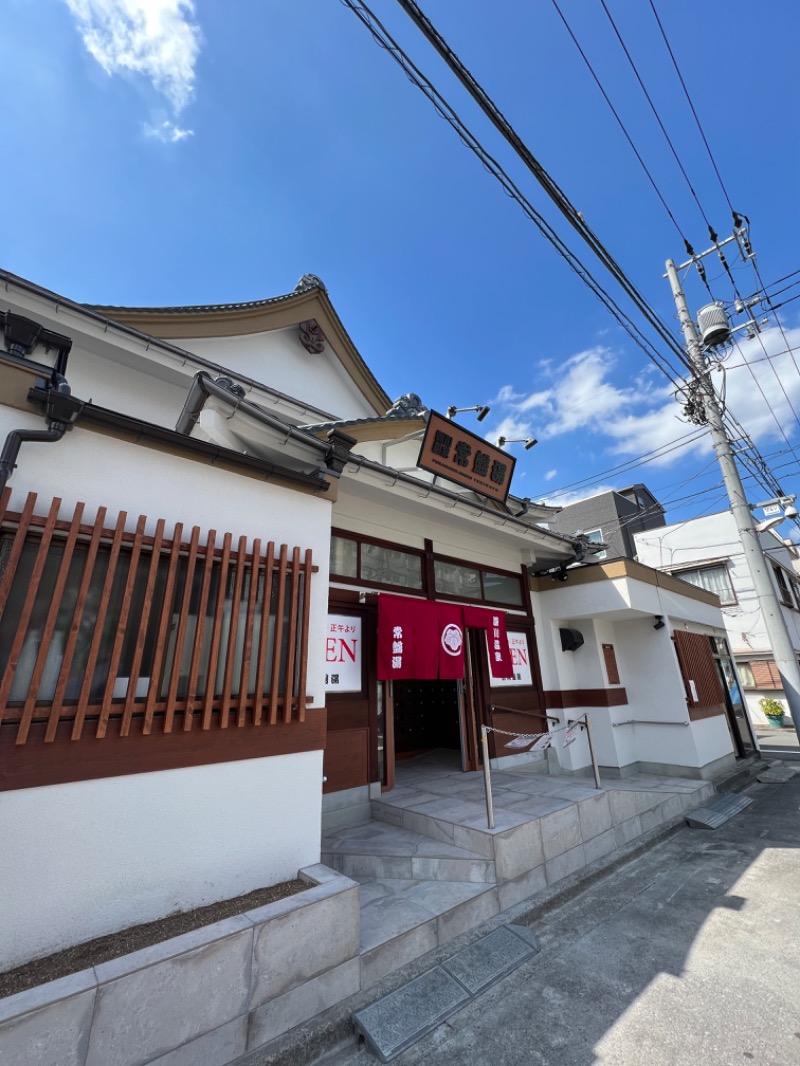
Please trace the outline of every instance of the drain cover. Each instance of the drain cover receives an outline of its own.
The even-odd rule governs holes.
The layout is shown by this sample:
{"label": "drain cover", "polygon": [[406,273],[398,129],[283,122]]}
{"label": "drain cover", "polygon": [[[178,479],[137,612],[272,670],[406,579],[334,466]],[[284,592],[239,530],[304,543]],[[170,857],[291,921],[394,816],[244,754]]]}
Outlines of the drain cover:
{"label": "drain cover", "polygon": [[456,954],[442,964],[414,979],[353,1015],[354,1027],[382,1062],[387,1062],[444,1022],[448,1017],[538,952],[540,948],[536,937],[526,926],[502,926]]}
{"label": "drain cover", "polygon": [[719,796],[707,804],[692,811],[686,818],[687,824],[692,828],[716,829],[748,806],[753,802],[751,798],[735,794]]}

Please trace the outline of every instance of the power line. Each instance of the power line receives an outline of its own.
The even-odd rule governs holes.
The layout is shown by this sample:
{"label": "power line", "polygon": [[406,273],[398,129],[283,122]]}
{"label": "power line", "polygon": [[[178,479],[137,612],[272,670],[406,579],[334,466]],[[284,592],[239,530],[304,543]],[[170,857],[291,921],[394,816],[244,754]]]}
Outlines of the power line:
{"label": "power line", "polygon": [[574,488],[587,487],[597,484],[604,478],[613,474],[624,473],[639,466],[644,465],[689,444],[694,443],[706,434],[704,427],[690,431],[668,443],[632,459],[624,461],[616,466],[560,487],[554,491],[545,494],[546,498],[553,499],[565,494]]}
{"label": "power line", "polygon": [[694,118],[711,163],[730,210],[734,219],[734,225],[739,228],[741,221],[737,224],[738,215],[733,207],[726,187],[712,152],[685,81],[683,77],[653,0],[648,1],[679,80]]}
{"label": "power line", "polygon": [[[542,187],[564,217],[589,246],[623,289],[646,320],[677,357],[681,365],[691,372],[691,362],[682,347],[603,244],[546,170],[539,162],[486,92],[460,60],[422,11],[414,0],[396,0],[472,97],[486,116],[501,134]],[[341,0],[349,7],[356,9],[355,0]],[[358,7],[367,8],[363,2]]]}
{"label": "power line", "polygon": [[611,111],[630,147],[645,173],[663,207],[683,242],[688,255],[693,255],[692,247],[682,230],[652,174],[636,146],[623,121],[605,89],[596,71],[570,25],[557,1],[551,0],[552,4],[566,29]]}
{"label": "power line", "polygon": [[[638,69],[604,0],[600,0],[603,9],[625,54],[643,93],[664,136],[684,179],[708,229],[711,240],[716,243],[717,237],[682,162],[640,74]],[[687,249],[689,256],[694,253]]]}
{"label": "power line", "polygon": [[[715,173],[731,213],[735,229],[740,230],[743,224],[742,217],[735,210],[689,91],[666,33],[655,6],[654,0],[649,0],[650,6],[679,81],[683,90]],[[796,422],[800,425],[800,417],[771,361],[759,332],[757,332],[759,342],[774,374],[779,383]],[[750,261],[762,290],[769,309],[774,310],[755,257],[751,255]],[[789,444],[788,439],[764,392],[753,371],[749,368],[756,384],[781,433]],[[732,285],[736,296],[744,306],[735,281],[723,252],[719,250],[719,257]],[[668,141],[672,145],[634,65],[635,72]],[[617,34],[624,49],[625,47],[608,10],[605,0],[600,1]],[[787,350],[790,346],[782,326],[776,314],[776,322],[782,334]],[[709,224],[709,233],[713,243],[717,244],[717,236]],[[702,208],[690,184],[689,186],[701,212]],[[792,355],[795,367],[800,375],[800,368]],[[633,61],[625,49],[632,66]],[[673,148],[676,161],[680,162]],[[688,182],[688,177],[680,166],[682,171]]]}
{"label": "power line", "polygon": [[[486,93],[449,47],[413,0],[397,0],[401,6],[497,129],[534,176],[561,213],[597,255],[649,324],[695,380],[697,372],[686,352],[634,285],[558,186],[533,155]],[[367,28],[379,45],[385,49],[452,127],[465,145],[475,154],[578,275],[604,304],[640,348],[679,389],[685,388],[685,383],[678,384],[673,376],[675,372],[631,319],[615,302],[524,196],[505,171],[466,127],[452,108],[389,34],[363,0],[341,0]],[[754,477],[760,467],[766,468],[748,437],[748,446],[756,453]],[[746,435],[741,429],[740,436],[745,439]]]}
{"label": "power line", "polygon": [[[484,166],[499,182],[509,196],[517,202],[525,214],[566,261],[570,267],[595,294],[633,340],[676,387],[682,387],[676,378],[678,373],[626,313],[619,306],[576,255],[570,249],[524,195],[502,167],[488,152],[462,121],[454,110],[415,65],[365,3],[354,0],[342,0],[343,4],[353,12],[371,33],[376,42],[390,54],[413,84],[420,89],[436,110],[454,130],[464,144],[474,153]],[[684,351],[670,335],[668,329],[660,324],[682,365],[688,368],[688,360]]]}

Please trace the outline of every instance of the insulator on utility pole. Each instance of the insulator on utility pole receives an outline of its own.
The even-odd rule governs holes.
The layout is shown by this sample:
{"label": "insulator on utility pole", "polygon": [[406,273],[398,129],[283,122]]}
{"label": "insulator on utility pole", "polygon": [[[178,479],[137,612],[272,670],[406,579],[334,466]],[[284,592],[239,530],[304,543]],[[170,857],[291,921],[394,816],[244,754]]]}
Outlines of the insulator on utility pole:
{"label": "insulator on utility pole", "polygon": [[702,403],[709,427],[713,446],[720,467],[756,596],[794,726],[800,741],[800,665],[790,637],[770,572],[770,566],[765,556],[745,493],[724,423],[720,404],[707,370],[705,359],[695,324],[689,312],[675,264],[671,259],[666,262],[666,275],[670,282],[687,350],[694,370],[696,391]]}

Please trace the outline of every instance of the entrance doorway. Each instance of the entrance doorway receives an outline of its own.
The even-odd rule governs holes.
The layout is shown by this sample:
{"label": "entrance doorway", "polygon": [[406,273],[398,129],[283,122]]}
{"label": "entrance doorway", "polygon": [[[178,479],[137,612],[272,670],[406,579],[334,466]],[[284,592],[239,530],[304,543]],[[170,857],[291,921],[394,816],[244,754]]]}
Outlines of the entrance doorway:
{"label": "entrance doorway", "polygon": [[755,744],[740,688],[737,680],[732,657],[726,641],[720,638],[712,638],[712,652],[717,663],[725,697],[726,714],[737,757],[742,757],[752,754],[755,750]]}
{"label": "entrance doorway", "polygon": [[462,724],[462,701],[459,682],[454,680],[399,680],[393,682],[394,726],[394,744],[396,760],[408,759],[435,750],[452,753],[454,765],[463,765]]}

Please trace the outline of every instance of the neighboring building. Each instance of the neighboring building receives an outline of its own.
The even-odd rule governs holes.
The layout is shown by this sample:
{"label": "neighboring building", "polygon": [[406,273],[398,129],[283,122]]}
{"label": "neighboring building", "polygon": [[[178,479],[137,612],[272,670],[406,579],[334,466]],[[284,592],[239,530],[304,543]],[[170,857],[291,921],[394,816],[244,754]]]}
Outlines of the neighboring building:
{"label": "neighboring building", "polygon": [[[4,347],[0,352],[0,708],[0,843],[4,872],[0,959],[8,967],[79,941],[278,881],[319,860],[321,823],[368,818],[370,797],[393,787],[396,761],[427,748],[451,748],[455,769],[479,767],[481,725],[529,734],[589,713],[604,773],[621,775],[640,768],[710,777],[748,750],[720,672],[722,621],[714,595],[627,561],[575,568],[586,552],[585,539],[544,528],[554,511],[508,495],[514,458],[428,409],[411,393],[392,404],[353,345],[318,278],[306,276],[292,293],[255,303],[179,308],[99,308],[76,304],[10,274],[2,274]],[[585,772],[591,761],[583,734],[559,755],[564,771]],[[491,757],[521,759],[509,753],[493,733]]]}
{"label": "neighboring building", "polygon": [[643,484],[636,484],[625,489],[604,492],[564,507],[548,522],[549,528],[567,535],[581,533],[592,543],[606,545],[596,559],[636,558],[634,535],[638,532],[663,526],[665,521],[663,508]]}
{"label": "neighboring building", "polygon": [[[748,710],[754,721],[766,723],[758,702],[762,696],[783,697],[780,680],[741,544],[734,516],[728,510],[635,535],[636,549],[640,561],[717,595],[721,605],[729,643],[734,655]],[[769,530],[759,535],[782,612],[796,654],[800,657],[800,578],[796,569],[800,555],[797,547],[785,541],[774,531]]]}

